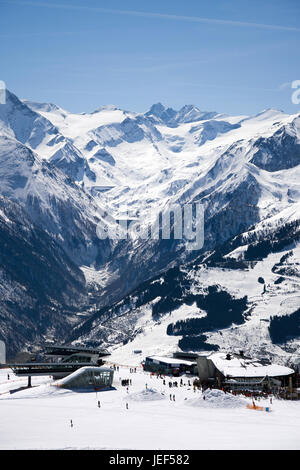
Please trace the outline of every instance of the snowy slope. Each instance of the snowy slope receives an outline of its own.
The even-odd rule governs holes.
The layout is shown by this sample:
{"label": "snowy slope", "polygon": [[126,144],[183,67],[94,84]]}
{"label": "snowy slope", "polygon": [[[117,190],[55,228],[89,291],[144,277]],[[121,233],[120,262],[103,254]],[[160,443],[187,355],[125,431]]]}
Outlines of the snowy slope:
{"label": "snowy slope", "polygon": [[[267,171],[258,161],[258,151],[262,139],[267,140],[271,150],[275,145],[284,156],[288,142],[281,137],[290,133],[290,127],[294,126],[297,131],[289,144],[296,156],[299,151],[298,138],[298,116],[293,117],[276,110],[268,110],[252,118],[239,117],[235,119],[214,115],[213,119],[194,122],[185,122],[171,126],[157,116],[154,122],[149,114],[126,117],[122,123],[116,122],[104,125],[89,131],[89,138],[83,137],[86,146],[90,145],[87,154],[89,165],[95,177],[94,182],[85,180],[85,187],[90,188],[93,194],[99,194],[102,203],[115,217],[128,205],[133,214],[138,214],[146,223],[157,215],[157,211],[173,203],[202,202],[206,210],[205,239],[205,249],[210,249],[262,220],[271,218],[281,213],[283,221],[287,212],[299,202],[299,159],[289,161],[283,168],[281,163],[276,171]],[[152,247],[137,242],[133,247],[121,247],[120,256],[127,260],[128,253],[135,252],[132,269],[135,279],[141,280],[139,265],[146,259],[158,260],[148,265],[148,277],[180,258],[184,260],[188,253],[180,242],[168,247],[168,253],[163,259],[160,255],[164,248],[160,245]],[[116,270],[111,266],[111,274]],[[81,152],[87,151],[82,147]]]}
{"label": "snowy slope", "polygon": [[[248,244],[254,243],[256,238],[300,219],[300,114],[290,115],[274,109],[265,110],[255,116],[233,116],[203,111],[192,104],[175,111],[158,103],[145,113],[131,113],[112,105],[99,107],[94,113],[72,114],[56,105],[22,101],[8,91],[6,104],[0,107],[0,162],[1,194],[21,205],[32,221],[53,238],[85,275],[92,310],[97,311],[101,307],[110,307],[117,301],[121,301],[135,289],[143,289],[142,283],[173,266],[181,264],[185,270],[195,258],[201,263],[227,243],[231,243],[231,249],[223,254],[222,263],[242,259]],[[101,220],[102,208],[117,219],[123,216],[126,209],[130,208],[132,218],[139,217],[143,226],[155,219],[161,210],[167,210],[173,202],[183,204],[201,201],[205,210],[205,243],[201,252],[187,250],[187,240],[146,240],[100,241],[96,234],[96,225]],[[118,343],[134,333],[136,320],[142,329],[147,323],[148,311],[136,311],[131,305],[131,318],[122,334],[118,326],[109,341]],[[214,276],[214,268],[209,267],[205,276],[214,284],[222,285],[224,275],[220,271]],[[97,335],[87,328],[82,340],[94,340]],[[241,287],[236,293],[238,299],[247,294],[247,286]],[[166,342],[166,349],[172,349],[175,339],[170,337]],[[115,322],[122,324],[121,312],[117,310]],[[275,293],[284,286],[276,284]]]}
{"label": "snowy slope", "polygon": [[[284,364],[299,364],[300,331],[294,330],[294,338],[286,337],[284,342],[278,343],[269,335],[273,317],[288,317],[300,308],[300,233],[299,226],[293,221],[283,229],[281,224],[274,230],[257,228],[248,233],[244,233],[238,241],[234,239],[224,247],[220,254],[213,252],[206,256],[206,260],[181,266],[179,270],[174,268],[141,285],[120,301],[96,312],[90,319],[81,323],[68,338],[71,341],[94,345],[105,343],[111,349],[113,361],[121,363],[138,365],[146,355],[172,355],[176,350],[196,351],[208,351],[212,348],[233,351],[243,350],[252,357],[261,357],[270,358]],[[246,308],[241,308],[239,315],[233,314],[235,307],[240,308],[242,299],[247,299]],[[198,322],[204,318],[211,319],[213,328],[208,327],[208,323],[191,323],[195,318]],[[191,328],[180,329],[182,321],[191,324]],[[266,246],[267,240],[271,240],[271,245]],[[138,355],[133,351],[142,351]],[[209,293],[213,286],[215,290]]]}
{"label": "snowy slope", "polygon": [[[213,217],[221,211],[225,216],[231,195],[244,199],[239,201],[245,215],[244,227],[290,206],[291,198],[295,202],[299,201],[298,175],[294,173],[293,183],[288,189],[284,181],[290,181],[289,174],[269,175],[270,172],[298,167],[299,161],[299,115],[291,116],[277,110],[269,109],[253,117],[240,116],[236,117],[203,112],[193,106],[186,106],[177,112],[158,103],[144,114],[124,112],[114,106],[103,107],[90,114],[71,114],[52,105],[40,105],[27,102],[29,106],[57,127],[60,134],[66,136],[85,160],[86,168],[78,163],[78,179],[83,181],[84,187],[94,195],[98,194],[102,204],[115,216],[125,207],[129,206],[133,213],[141,215],[146,222],[156,215],[159,208],[167,207],[171,203],[197,200],[203,202]],[[72,154],[69,148],[64,147],[51,157],[52,163],[59,164],[64,154]],[[233,214],[235,225],[225,237],[229,237],[239,230],[235,223],[242,218],[238,206]],[[266,167],[268,152],[273,153],[276,148],[275,163]],[[266,209],[258,213],[248,205]],[[286,159],[287,150],[295,157]],[[251,195],[245,196],[245,188]],[[277,185],[283,186],[282,191]],[[213,237],[212,244],[216,241]]]}
{"label": "snowy slope", "polygon": [[[9,394],[8,390],[24,386],[24,379],[18,379],[8,370],[0,370],[0,449],[157,449],[259,449],[292,449],[299,450],[300,424],[300,401],[288,401],[273,399],[271,406],[269,399],[259,401],[258,405],[271,407],[270,413],[246,409],[246,405],[249,401],[217,390],[205,391],[205,401],[201,391],[194,392],[192,387],[188,387],[188,377],[183,377],[184,386],[170,389],[175,396],[175,401],[169,399],[170,391],[167,381],[164,386],[162,379],[156,378],[138,368],[136,373],[130,373],[129,367],[122,367],[114,375],[113,391],[77,393],[73,391],[58,389],[49,383],[45,383],[43,378],[33,378],[33,388]],[[133,382],[128,391],[120,385],[120,378],[130,378]],[[7,371],[11,377],[7,382]],[[98,408],[98,399],[102,408]],[[70,420],[74,423],[71,429]]]}
{"label": "snowy slope", "polygon": [[42,160],[26,146],[14,139],[0,135],[0,164],[1,194],[12,200],[19,202],[25,209],[32,220],[53,236],[63,247],[76,263],[80,264],[94,261],[98,253],[99,240],[96,235],[96,226],[100,219],[99,203],[93,201],[90,195],[85,192],[63,173],[50,164]]}
{"label": "snowy slope", "polygon": [[[240,203],[245,214],[245,227],[289,206],[292,198],[294,203],[299,201],[298,175],[293,169],[289,174],[271,175],[261,170],[268,169],[263,162],[275,147],[284,160],[288,148],[296,157],[281,164],[277,155],[273,171],[298,167],[299,161],[299,117],[287,115],[277,110],[267,110],[252,118],[241,116],[236,118],[193,111],[193,118],[185,118],[187,110],[171,111],[159,104],[143,115],[123,113],[115,107],[100,109],[90,115],[69,115],[59,125],[60,132],[65,133],[66,129],[74,129],[67,134],[87,160],[91,173],[83,178],[85,187],[101,198],[101,202],[115,215],[124,207],[129,206],[133,213],[139,213],[146,222],[157,213],[158,208],[165,207],[174,202],[189,202],[196,199],[204,203],[213,216],[228,206],[228,195],[241,198]],[[242,217],[236,206],[232,217],[239,222]],[[249,208],[249,204],[266,209],[261,214]],[[164,114],[175,116],[176,126],[170,124]],[[43,115],[58,125],[52,111]],[[295,175],[288,189],[284,181],[290,181],[290,174]],[[254,195],[245,195],[245,189]],[[234,235],[226,232],[226,237]],[[238,226],[231,231],[238,231]]]}

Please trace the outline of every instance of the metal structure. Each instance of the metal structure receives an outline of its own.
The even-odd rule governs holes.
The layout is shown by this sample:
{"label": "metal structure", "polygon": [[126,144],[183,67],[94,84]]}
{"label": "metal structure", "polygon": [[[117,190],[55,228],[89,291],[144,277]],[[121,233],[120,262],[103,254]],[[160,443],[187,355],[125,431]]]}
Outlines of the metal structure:
{"label": "metal structure", "polygon": [[90,389],[99,390],[113,386],[112,385],[114,372],[113,369],[105,367],[90,367],[82,367],[73,373],[64,378],[60,381],[55,383],[55,386],[63,388],[74,389]]}
{"label": "metal structure", "polygon": [[28,376],[28,387],[31,387],[31,377],[36,376],[51,376],[56,379],[64,378],[81,368],[94,366],[95,367],[104,365],[102,358],[107,356],[110,354],[105,350],[100,350],[93,348],[53,345],[43,345],[44,356],[55,358],[56,362],[34,362],[3,364],[0,367],[11,368],[17,376]]}
{"label": "metal structure", "polygon": [[106,350],[101,350],[94,348],[72,346],[50,345],[46,345],[42,346],[46,356],[64,357],[77,355],[84,356],[92,358],[97,357],[104,357],[110,355]]}

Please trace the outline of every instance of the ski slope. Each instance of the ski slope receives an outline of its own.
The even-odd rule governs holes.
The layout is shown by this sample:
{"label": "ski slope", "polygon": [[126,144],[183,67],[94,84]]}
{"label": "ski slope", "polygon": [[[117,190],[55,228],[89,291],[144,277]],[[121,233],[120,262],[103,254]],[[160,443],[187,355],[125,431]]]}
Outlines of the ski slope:
{"label": "ski slope", "polygon": [[[300,402],[273,400],[270,413],[245,409],[249,400],[243,400],[218,391],[203,392],[207,395],[205,402],[200,391],[194,392],[192,387],[187,386],[188,377],[183,377],[185,387],[169,388],[167,377],[165,387],[161,378],[152,377],[138,368],[136,373],[130,373],[129,367],[123,366],[115,373],[113,390],[100,392],[75,392],[56,388],[42,378],[33,378],[33,388],[10,394],[9,390],[24,383],[24,379],[18,379],[9,370],[0,370],[0,449],[200,449],[300,449]],[[132,379],[132,385],[127,389],[119,384],[122,377]],[[270,406],[269,400],[261,400],[258,405]],[[175,401],[171,401],[169,396],[171,392],[175,395]],[[11,378],[7,381],[8,371]],[[99,399],[101,407],[97,408]],[[69,423],[73,420],[73,428]]]}

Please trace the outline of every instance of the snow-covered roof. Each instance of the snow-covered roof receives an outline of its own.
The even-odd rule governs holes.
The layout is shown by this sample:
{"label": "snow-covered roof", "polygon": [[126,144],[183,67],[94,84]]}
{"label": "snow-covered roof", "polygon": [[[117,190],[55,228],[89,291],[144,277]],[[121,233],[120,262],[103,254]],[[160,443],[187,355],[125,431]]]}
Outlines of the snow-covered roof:
{"label": "snow-covered roof", "polygon": [[269,377],[286,376],[295,372],[292,369],[287,367],[275,364],[265,365],[260,362],[256,359],[252,359],[236,355],[232,355],[230,360],[226,359],[226,353],[213,353],[208,357],[213,362],[215,366],[224,376],[233,377]]}
{"label": "snow-covered roof", "polygon": [[167,357],[157,356],[149,356],[145,358],[148,359],[150,359],[154,361],[162,362],[163,363],[177,366],[180,365],[186,365],[191,366],[189,365],[195,364],[195,361],[191,361],[180,359]]}

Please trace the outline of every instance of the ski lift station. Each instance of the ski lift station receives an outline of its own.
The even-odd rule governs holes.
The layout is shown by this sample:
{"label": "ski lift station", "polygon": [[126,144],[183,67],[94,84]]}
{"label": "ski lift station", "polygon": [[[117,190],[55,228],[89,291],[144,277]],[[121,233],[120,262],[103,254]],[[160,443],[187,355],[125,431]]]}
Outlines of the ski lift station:
{"label": "ski lift station", "polygon": [[72,389],[81,389],[92,388],[96,390],[104,388],[107,388],[112,386],[114,370],[106,367],[82,367],[77,370],[71,374],[60,380],[55,383],[55,386],[63,388]]}
{"label": "ski lift station", "polygon": [[110,387],[113,381],[113,369],[103,367],[104,362],[102,358],[109,355],[107,351],[98,349],[69,346],[49,345],[44,345],[44,355],[51,359],[43,362],[35,362],[15,363],[7,364],[2,362],[1,367],[11,368],[16,375],[22,377],[28,377],[28,387],[31,387],[31,377],[38,376],[51,376],[55,379],[63,379],[56,385],[66,388],[91,388],[98,389]]}

